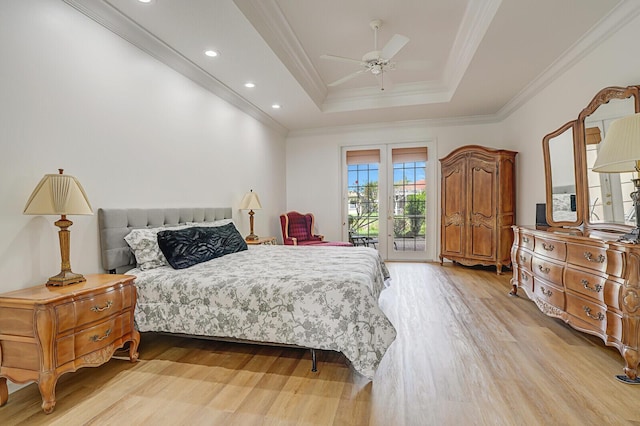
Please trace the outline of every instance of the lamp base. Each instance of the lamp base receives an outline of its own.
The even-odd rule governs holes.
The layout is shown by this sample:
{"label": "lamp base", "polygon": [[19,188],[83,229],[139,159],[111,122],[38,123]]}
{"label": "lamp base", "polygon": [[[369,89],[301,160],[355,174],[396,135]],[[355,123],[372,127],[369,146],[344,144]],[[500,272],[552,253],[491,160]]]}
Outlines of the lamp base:
{"label": "lamp base", "polygon": [[246,239],[244,240],[249,241],[255,241],[259,239],[260,238],[256,235],[252,233],[244,238]]}
{"label": "lamp base", "polygon": [[63,286],[82,282],[86,281],[85,277],[81,274],[77,274],[70,271],[62,271],[55,276],[49,278],[46,284],[48,286]]}

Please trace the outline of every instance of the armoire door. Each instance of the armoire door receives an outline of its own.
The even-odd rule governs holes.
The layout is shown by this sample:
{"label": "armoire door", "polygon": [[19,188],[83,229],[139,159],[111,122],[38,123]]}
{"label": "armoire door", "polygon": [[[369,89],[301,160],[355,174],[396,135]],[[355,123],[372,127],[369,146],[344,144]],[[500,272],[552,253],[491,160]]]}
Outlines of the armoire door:
{"label": "armoire door", "polygon": [[496,205],[497,199],[496,194],[497,166],[495,161],[486,161],[481,158],[473,156],[468,159],[468,192],[467,196],[468,204],[468,233],[466,255],[472,257],[479,258],[494,259],[496,255]]}
{"label": "armoire door", "polygon": [[441,227],[442,239],[442,254],[463,256],[466,249],[465,240],[466,215],[467,193],[466,189],[467,185],[466,180],[466,159],[462,157],[459,161],[442,168],[442,210],[443,214]]}

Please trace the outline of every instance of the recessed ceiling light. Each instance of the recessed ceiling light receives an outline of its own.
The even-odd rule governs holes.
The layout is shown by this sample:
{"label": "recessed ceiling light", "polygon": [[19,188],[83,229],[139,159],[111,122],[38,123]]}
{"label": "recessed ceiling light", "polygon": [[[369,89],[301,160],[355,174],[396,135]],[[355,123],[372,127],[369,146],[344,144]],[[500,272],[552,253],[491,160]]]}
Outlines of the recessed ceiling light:
{"label": "recessed ceiling light", "polygon": [[148,4],[153,2],[153,0],[137,0],[141,3]]}
{"label": "recessed ceiling light", "polygon": [[281,105],[277,104],[273,104],[272,107],[274,109],[280,109],[281,107]]}
{"label": "recessed ceiling light", "polygon": [[247,82],[246,84],[245,82],[245,87],[250,88],[254,88],[255,86],[255,84],[251,82]]}
{"label": "recessed ceiling light", "polygon": [[220,54],[216,51],[212,50],[207,50],[203,53],[207,56],[210,57],[216,57]]}

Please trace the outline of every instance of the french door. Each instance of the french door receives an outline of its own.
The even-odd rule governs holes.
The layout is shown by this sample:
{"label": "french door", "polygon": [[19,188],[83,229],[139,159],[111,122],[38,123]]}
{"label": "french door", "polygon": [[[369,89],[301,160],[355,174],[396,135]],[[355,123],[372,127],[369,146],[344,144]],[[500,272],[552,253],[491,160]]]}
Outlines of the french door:
{"label": "french door", "polygon": [[437,228],[435,222],[435,201],[436,185],[434,161],[428,159],[428,152],[435,158],[435,146],[431,143],[424,142],[420,143],[348,147],[342,148],[343,168],[343,233],[354,245],[373,247],[380,251],[383,258],[390,260],[421,261],[433,260]]}

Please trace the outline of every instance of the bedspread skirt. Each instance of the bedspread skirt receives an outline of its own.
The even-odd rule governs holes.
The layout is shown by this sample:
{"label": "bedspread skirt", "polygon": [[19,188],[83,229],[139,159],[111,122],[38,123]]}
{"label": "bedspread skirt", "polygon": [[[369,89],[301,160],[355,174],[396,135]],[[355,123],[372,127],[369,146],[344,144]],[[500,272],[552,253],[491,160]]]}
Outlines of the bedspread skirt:
{"label": "bedspread skirt", "polygon": [[383,355],[396,337],[396,331],[378,305],[378,299],[389,275],[376,250],[362,247],[255,246],[246,251],[232,254],[181,270],[174,270],[167,266],[145,271],[133,270],[128,273],[138,276],[135,282],[138,294],[135,317],[139,332],[150,331],[233,338],[261,342],[288,344],[304,347],[342,352],[356,371],[371,380]]}

